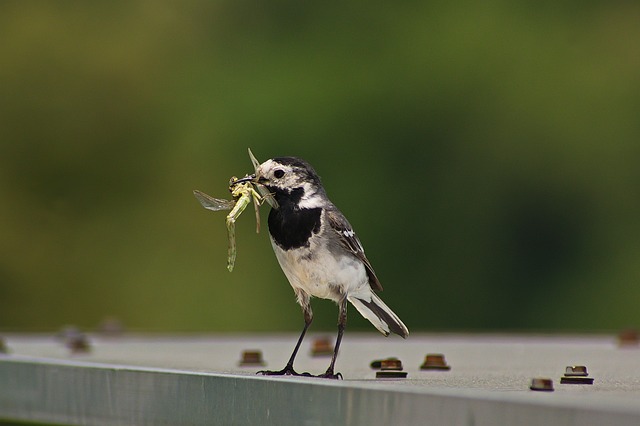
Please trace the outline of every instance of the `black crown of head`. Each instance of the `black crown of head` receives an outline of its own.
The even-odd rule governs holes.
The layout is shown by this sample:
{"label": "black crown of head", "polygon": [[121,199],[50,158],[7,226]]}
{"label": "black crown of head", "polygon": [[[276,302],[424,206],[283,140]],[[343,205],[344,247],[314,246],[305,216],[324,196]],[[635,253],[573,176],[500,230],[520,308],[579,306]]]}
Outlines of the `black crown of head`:
{"label": "black crown of head", "polygon": [[300,158],[296,157],[277,157],[272,160],[278,163],[284,165],[290,166],[297,170],[305,173],[307,179],[320,183],[320,178],[311,165],[304,160]]}

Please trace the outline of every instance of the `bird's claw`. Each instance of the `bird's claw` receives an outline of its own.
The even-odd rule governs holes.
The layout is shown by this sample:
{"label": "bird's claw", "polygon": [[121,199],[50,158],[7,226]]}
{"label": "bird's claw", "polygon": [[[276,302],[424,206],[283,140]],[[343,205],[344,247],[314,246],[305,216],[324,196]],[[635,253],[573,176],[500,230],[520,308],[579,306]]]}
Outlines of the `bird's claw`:
{"label": "bird's claw", "polygon": [[281,370],[274,371],[270,370],[260,370],[255,374],[260,374],[266,376],[294,376],[311,377],[324,378],[338,380],[343,380],[342,374],[338,372],[334,374],[333,371],[328,371],[322,374],[315,376],[307,372],[299,373],[294,370],[292,366],[287,365]]}
{"label": "bird's claw", "polygon": [[323,374],[314,377],[331,379],[338,380],[343,380],[343,377],[341,373],[338,373],[340,372],[334,374],[333,371],[328,371]]}
{"label": "bird's claw", "polygon": [[308,372],[299,373],[294,370],[292,366],[287,365],[281,370],[276,371],[268,370],[260,370],[255,374],[267,375],[272,376],[270,375],[281,376],[288,375],[295,376],[314,377]]}

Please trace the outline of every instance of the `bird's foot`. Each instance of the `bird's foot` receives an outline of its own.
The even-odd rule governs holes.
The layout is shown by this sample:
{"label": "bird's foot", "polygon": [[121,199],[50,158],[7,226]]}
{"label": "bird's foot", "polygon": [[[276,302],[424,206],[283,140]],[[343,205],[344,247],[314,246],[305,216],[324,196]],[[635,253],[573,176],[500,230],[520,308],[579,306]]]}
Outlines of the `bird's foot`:
{"label": "bird's foot", "polygon": [[338,380],[343,380],[343,377],[341,373],[334,373],[333,370],[328,370],[324,373],[314,377],[331,379]]}
{"label": "bird's foot", "polygon": [[256,374],[267,375],[271,376],[272,375],[281,376],[288,375],[295,376],[314,377],[308,372],[299,373],[294,370],[292,365],[286,365],[283,369],[278,371],[266,370],[262,370],[257,372]]}

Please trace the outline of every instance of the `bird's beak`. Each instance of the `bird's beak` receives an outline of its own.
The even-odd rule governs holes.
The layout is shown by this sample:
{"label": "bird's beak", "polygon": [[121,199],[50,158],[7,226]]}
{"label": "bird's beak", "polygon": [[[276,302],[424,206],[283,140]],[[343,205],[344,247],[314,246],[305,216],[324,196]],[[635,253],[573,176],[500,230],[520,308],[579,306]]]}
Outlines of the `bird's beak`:
{"label": "bird's beak", "polygon": [[233,184],[234,185],[245,182],[250,182],[256,184],[264,184],[268,182],[268,180],[262,177],[258,177],[257,174],[253,173],[255,174],[248,175],[242,178],[236,180]]}
{"label": "bird's beak", "polygon": [[255,183],[256,181],[256,175],[254,174],[252,174],[236,180],[236,181],[232,183],[235,185],[244,182],[250,182]]}

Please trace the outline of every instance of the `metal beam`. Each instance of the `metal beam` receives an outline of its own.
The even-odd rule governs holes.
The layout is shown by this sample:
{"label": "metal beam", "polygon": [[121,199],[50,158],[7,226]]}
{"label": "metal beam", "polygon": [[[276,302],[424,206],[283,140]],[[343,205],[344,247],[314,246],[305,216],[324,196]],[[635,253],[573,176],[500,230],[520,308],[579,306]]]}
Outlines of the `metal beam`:
{"label": "metal beam", "polygon": [[[440,372],[421,373],[411,366],[408,379],[392,381],[376,380],[373,371],[343,364],[344,381],[301,378],[276,378],[258,376],[237,367],[235,372],[213,373],[188,369],[133,366],[103,362],[94,359],[87,361],[66,355],[66,359],[14,354],[0,356],[0,420],[81,425],[311,425],[389,425],[393,424],[448,425],[544,424],[549,425],[640,425],[639,373],[630,372],[629,381],[621,382],[614,376],[611,383],[596,363],[591,365],[600,374],[593,386],[561,385],[555,379],[557,392],[541,393],[528,390],[528,375],[514,374],[513,366],[505,365],[502,379],[491,366],[485,372],[469,370],[462,363],[466,356],[458,357],[451,371],[462,370],[455,374]],[[151,359],[158,348],[173,344],[178,356],[208,345],[222,345],[228,353],[229,338],[185,340],[138,339],[149,352],[145,355]],[[540,351],[528,354],[522,351],[523,338],[512,339],[512,347],[525,358],[543,356],[553,346],[557,352],[576,350],[576,341],[565,343],[548,338]],[[499,352],[507,341],[469,339],[456,342],[466,348],[470,365],[480,349],[488,346]],[[587,358],[603,350],[615,355],[617,349],[601,339],[598,347],[581,342]],[[367,346],[378,338],[351,339],[352,353],[347,357],[347,364],[354,362],[358,347],[367,354]],[[414,345],[447,347],[437,338],[418,338]],[[239,347],[258,341],[268,347],[270,339],[245,337],[236,341]],[[127,347],[126,341],[106,340],[97,346]],[[41,342],[39,352],[61,351],[52,344]],[[26,349],[28,338],[13,345],[9,347]],[[512,373],[517,387],[503,381]],[[368,364],[368,356],[361,352],[359,361]],[[553,362],[553,356],[536,362]],[[396,351],[408,358],[407,349]],[[131,359],[138,359],[145,354],[136,353]],[[625,368],[627,363],[621,362],[617,368]],[[623,351],[622,358],[629,358],[629,353]],[[496,360],[484,360],[489,366]],[[270,344],[278,344],[279,336]],[[491,376],[499,377],[491,383]]]}

